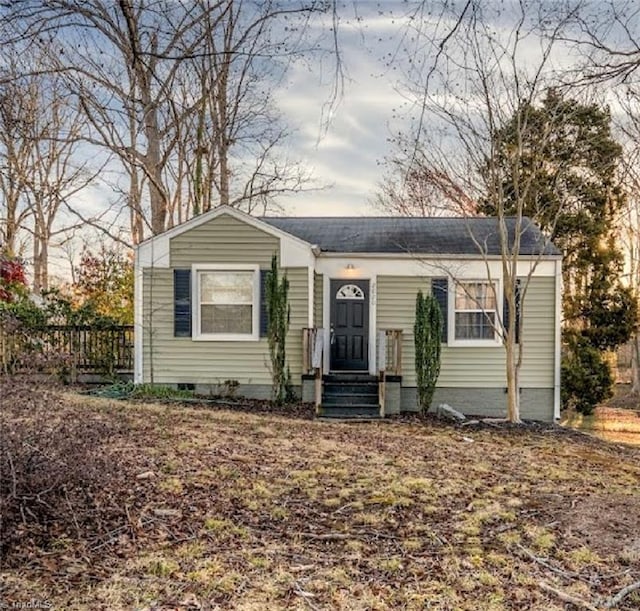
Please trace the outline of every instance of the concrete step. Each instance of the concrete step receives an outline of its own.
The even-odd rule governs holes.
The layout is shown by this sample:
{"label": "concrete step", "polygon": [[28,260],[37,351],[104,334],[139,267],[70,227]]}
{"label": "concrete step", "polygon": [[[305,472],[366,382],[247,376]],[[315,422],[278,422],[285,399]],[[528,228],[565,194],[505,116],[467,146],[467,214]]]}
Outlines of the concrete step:
{"label": "concrete step", "polygon": [[323,403],[320,407],[320,417],[331,418],[349,419],[350,418],[380,418],[379,407],[377,406],[366,404],[334,405],[328,405]]}
{"label": "concrete step", "polygon": [[332,374],[327,374],[323,375],[323,381],[326,383],[371,383],[369,384],[378,383],[378,378],[377,376],[364,373],[334,373]]}
{"label": "concrete step", "polygon": [[365,382],[361,383],[355,383],[349,382],[341,383],[325,382],[323,385],[323,393],[335,395],[342,394],[362,394],[366,395],[371,394],[378,394],[378,383],[373,384]]}
{"label": "concrete step", "polygon": [[322,403],[328,405],[379,405],[379,400],[378,393],[344,392],[335,392],[333,389],[331,392],[325,391],[322,398]]}

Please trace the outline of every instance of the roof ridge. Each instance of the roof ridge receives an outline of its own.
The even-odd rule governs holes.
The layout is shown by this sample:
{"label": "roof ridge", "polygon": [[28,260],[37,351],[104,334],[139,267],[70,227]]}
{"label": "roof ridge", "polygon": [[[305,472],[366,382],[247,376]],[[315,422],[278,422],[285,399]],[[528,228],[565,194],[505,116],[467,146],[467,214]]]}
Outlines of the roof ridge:
{"label": "roof ridge", "polygon": [[[442,220],[451,221],[455,220],[466,221],[476,221],[499,220],[498,216],[476,216],[472,217],[452,216],[260,216],[255,217],[266,222],[270,220],[326,220],[330,219],[341,220],[405,220],[409,221],[424,220]],[[510,220],[517,219],[517,215],[510,215],[503,218]],[[532,221],[528,216],[522,216],[522,220]]]}

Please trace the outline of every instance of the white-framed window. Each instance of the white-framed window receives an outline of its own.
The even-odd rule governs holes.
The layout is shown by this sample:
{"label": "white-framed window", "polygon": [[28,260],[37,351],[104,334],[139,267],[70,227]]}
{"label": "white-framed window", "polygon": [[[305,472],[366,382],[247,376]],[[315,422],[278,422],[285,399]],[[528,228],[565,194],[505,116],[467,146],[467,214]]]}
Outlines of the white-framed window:
{"label": "white-framed window", "polygon": [[451,305],[451,329],[453,330],[451,343],[459,345],[498,345],[498,335],[496,331],[498,320],[498,297],[497,283],[486,280],[456,280],[453,284],[453,297]]}
{"label": "white-framed window", "polygon": [[198,340],[223,341],[257,341],[259,337],[260,275],[258,265],[194,265],[192,269],[193,287],[193,304],[192,319],[194,323],[193,339]]}

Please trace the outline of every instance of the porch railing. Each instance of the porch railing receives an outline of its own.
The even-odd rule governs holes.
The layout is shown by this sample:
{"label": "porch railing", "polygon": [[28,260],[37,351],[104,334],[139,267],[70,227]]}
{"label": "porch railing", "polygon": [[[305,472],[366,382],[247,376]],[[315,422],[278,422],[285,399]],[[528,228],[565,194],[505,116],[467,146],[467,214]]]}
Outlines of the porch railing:
{"label": "porch railing", "polygon": [[402,345],[403,333],[402,329],[383,329],[378,331],[377,346],[377,365],[379,385],[379,402],[380,416],[384,418],[385,414],[386,379],[388,375],[398,376],[402,375]]}
{"label": "porch railing", "polygon": [[43,327],[10,331],[0,326],[0,358],[3,371],[7,372],[11,371],[18,372],[28,367],[28,363],[37,363],[40,356],[43,363],[50,357],[66,357],[74,372],[109,374],[116,372],[129,372],[133,370],[133,325],[102,327],[84,326],[50,325]]}
{"label": "porch railing", "polygon": [[[385,410],[386,379],[388,375],[398,376],[402,375],[402,349],[403,331],[399,329],[383,329],[378,332],[377,343],[377,369],[379,380],[379,402],[380,416],[384,418]],[[314,375],[314,401],[316,408],[316,413],[319,413],[322,397],[323,356],[324,352],[324,329],[314,328],[303,328],[302,344],[303,350],[303,375]]]}
{"label": "porch railing", "polygon": [[303,374],[314,376],[314,399],[316,414],[318,414],[322,400],[322,382],[323,368],[324,336],[324,330],[321,328],[303,328]]}
{"label": "porch railing", "polygon": [[383,329],[378,331],[378,372],[383,371],[387,374],[397,376],[402,375],[402,353],[403,329]]}

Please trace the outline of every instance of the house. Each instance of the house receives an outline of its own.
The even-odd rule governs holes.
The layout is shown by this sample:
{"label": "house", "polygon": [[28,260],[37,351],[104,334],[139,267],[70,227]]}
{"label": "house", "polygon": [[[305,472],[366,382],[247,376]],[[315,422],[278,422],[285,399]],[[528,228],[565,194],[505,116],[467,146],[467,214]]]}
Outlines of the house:
{"label": "house", "polygon": [[[290,327],[287,339],[287,356],[295,389],[304,400],[315,401],[323,415],[384,415],[417,409],[413,330],[417,291],[434,291],[444,315],[441,369],[433,404],[445,402],[468,414],[504,416],[506,407],[505,351],[499,333],[488,321],[503,316],[502,269],[496,219],[486,218],[254,218],[223,205],[138,245],[135,266],[135,383],[154,383],[217,393],[234,388],[239,396],[269,398],[271,389],[263,284],[274,253],[289,281]],[[522,417],[550,421],[560,416],[560,313],[561,255],[530,222],[521,237],[518,277],[532,276],[520,305],[524,354],[520,377]]]}

